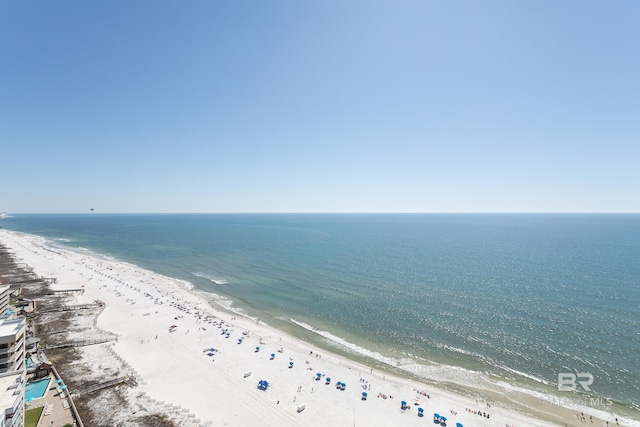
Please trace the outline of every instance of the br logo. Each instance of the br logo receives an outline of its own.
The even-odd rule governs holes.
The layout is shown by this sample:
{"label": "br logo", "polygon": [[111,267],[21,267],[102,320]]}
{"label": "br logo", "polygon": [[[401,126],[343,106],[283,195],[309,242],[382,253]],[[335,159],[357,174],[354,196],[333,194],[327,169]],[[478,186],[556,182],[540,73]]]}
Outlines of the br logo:
{"label": "br logo", "polygon": [[558,391],[576,391],[578,384],[586,391],[591,391],[589,386],[594,382],[594,378],[592,374],[588,373],[558,373]]}

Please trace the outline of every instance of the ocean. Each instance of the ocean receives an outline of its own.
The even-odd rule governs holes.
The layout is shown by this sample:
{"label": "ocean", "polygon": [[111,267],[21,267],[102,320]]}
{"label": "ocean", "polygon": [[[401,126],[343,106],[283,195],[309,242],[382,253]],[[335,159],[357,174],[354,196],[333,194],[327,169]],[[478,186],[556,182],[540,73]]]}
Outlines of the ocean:
{"label": "ocean", "polygon": [[[634,214],[152,214],[103,214],[47,215],[23,214],[0,220],[2,228],[43,236],[65,248],[88,251],[132,263],[164,275],[186,280],[197,290],[222,296],[232,309],[263,320],[315,344],[366,362],[377,369],[386,369],[481,398],[491,393],[531,396],[596,415],[615,413],[626,421],[640,422],[640,215]],[[560,374],[564,390],[558,390]]]}

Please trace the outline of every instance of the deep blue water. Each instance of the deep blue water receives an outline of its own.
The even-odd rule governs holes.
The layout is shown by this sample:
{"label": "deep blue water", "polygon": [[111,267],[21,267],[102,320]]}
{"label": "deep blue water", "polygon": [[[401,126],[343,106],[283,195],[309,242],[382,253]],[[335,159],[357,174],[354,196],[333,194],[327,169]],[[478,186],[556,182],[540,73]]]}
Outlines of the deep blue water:
{"label": "deep blue water", "polygon": [[[0,221],[4,228],[45,236],[71,248],[84,248],[133,263],[163,274],[187,280],[198,288],[229,297],[237,307],[295,333],[310,333],[296,324],[321,333],[375,359],[401,365],[407,371],[426,378],[491,389],[499,382],[565,398],[556,387],[559,372],[590,373],[594,378],[590,395],[610,398],[627,406],[627,414],[636,418],[640,396],[640,214],[314,214],[92,215],[18,215]],[[479,375],[444,369],[441,364],[462,367]]]}

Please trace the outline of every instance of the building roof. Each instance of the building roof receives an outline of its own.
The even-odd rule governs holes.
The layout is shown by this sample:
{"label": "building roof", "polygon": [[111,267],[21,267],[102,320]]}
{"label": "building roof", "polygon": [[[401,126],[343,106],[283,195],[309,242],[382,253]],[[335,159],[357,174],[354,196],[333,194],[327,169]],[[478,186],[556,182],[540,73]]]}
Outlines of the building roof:
{"label": "building roof", "polygon": [[7,337],[17,337],[20,333],[25,327],[25,318],[12,319],[7,315],[2,315],[0,318],[0,338]]}

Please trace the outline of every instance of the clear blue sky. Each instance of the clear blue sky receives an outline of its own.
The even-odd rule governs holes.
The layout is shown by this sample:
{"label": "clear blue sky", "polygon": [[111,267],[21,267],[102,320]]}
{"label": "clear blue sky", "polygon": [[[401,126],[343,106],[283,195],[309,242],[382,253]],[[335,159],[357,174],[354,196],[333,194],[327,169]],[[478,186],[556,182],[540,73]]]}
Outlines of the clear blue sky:
{"label": "clear blue sky", "polygon": [[0,4],[0,211],[13,212],[164,212],[640,212],[640,1],[366,1],[332,0],[310,1],[45,1],[3,0]]}

